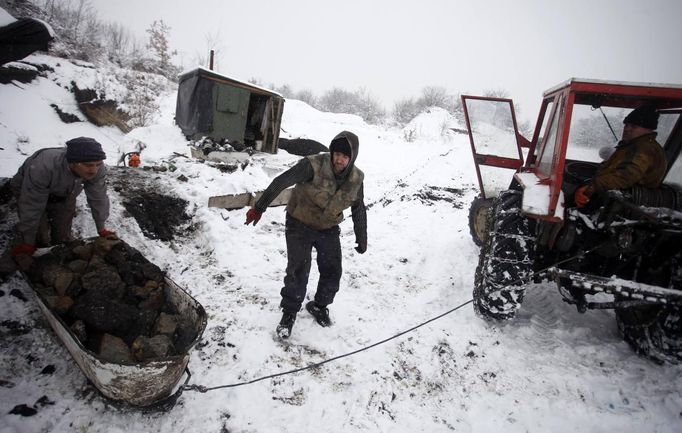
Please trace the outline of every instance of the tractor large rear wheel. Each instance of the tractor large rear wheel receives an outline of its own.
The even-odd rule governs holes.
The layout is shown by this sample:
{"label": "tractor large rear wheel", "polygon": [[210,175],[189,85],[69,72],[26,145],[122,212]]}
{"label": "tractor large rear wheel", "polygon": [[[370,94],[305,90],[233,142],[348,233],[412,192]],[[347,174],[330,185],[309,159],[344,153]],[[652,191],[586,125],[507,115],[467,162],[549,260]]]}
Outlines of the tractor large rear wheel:
{"label": "tractor large rear wheel", "polygon": [[513,190],[504,191],[495,201],[487,218],[487,236],[485,244],[481,249],[474,284],[473,297],[475,313],[485,318],[500,320],[512,319],[523,300],[524,286],[532,275],[535,243],[534,232],[534,221],[527,218],[521,212],[522,192]]}

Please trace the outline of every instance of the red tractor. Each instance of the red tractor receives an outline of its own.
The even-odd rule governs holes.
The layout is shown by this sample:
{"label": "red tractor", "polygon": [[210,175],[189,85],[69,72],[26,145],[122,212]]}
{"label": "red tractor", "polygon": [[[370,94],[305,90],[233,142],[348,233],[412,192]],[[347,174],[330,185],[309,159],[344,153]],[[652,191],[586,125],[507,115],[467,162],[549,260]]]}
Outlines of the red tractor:
{"label": "red tractor", "polygon": [[[565,301],[575,305],[581,313],[589,309],[613,309],[621,336],[638,352],[658,362],[682,363],[682,133],[682,86],[571,79],[545,92],[532,139],[527,141],[519,132],[511,99],[461,96],[481,193],[471,204],[469,220],[472,237],[481,249],[473,290],[474,307],[477,314],[487,319],[503,320],[512,318],[523,301],[525,289],[530,282],[555,281]],[[645,105],[653,107],[660,113],[656,139],[663,147],[669,164],[661,188],[649,189],[637,186],[626,190],[613,190],[603,194],[599,204],[588,209],[577,207],[573,197],[576,189],[593,176],[601,162],[608,157],[621,134],[624,117],[633,109]]]}

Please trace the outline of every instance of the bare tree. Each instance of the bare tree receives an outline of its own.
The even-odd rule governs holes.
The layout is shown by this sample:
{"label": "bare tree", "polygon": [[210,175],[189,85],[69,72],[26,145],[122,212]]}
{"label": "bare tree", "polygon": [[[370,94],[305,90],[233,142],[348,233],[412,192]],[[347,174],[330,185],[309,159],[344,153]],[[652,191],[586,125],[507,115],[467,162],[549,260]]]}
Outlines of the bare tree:
{"label": "bare tree", "polygon": [[162,19],[153,22],[149,29],[146,30],[149,36],[147,47],[151,49],[157,57],[160,64],[161,68],[165,69],[169,66],[171,57],[177,53],[175,51],[171,52],[168,39],[170,31],[170,27],[165,24]]}
{"label": "bare tree", "polygon": [[156,58],[156,64],[152,63],[151,68],[141,69],[160,74],[171,80],[176,80],[179,68],[171,63],[171,57],[177,54],[176,50],[171,51],[168,37],[170,32],[170,27],[165,24],[162,19],[154,22],[147,31],[149,37],[147,47],[152,50]]}
{"label": "bare tree", "polygon": [[422,94],[419,99],[418,104],[421,108],[438,107],[448,110],[450,107],[452,99],[445,88],[440,86],[427,86],[422,89]]}
{"label": "bare tree", "polygon": [[104,36],[101,30],[102,23],[99,20],[94,10],[90,9],[83,16],[81,27],[82,27],[81,36],[79,39],[84,55],[90,60],[95,60],[101,58],[105,51],[101,40]]}
{"label": "bare tree", "polygon": [[201,65],[207,68],[210,67],[209,62],[209,56],[212,50],[214,54],[214,62],[213,69],[216,71],[220,71],[221,67],[221,55],[224,50],[224,47],[220,33],[220,30],[217,30],[213,33],[207,33],[204,38],[205,40],[205,54],[203,55],[196,53],[195,56],[195,60],[196,64]]}
{"label": "bare tree", "polygon": [[308,89],[303,89],[297,92],[296,92],[293,98],[304,102],[313,107],[316,107],[318,104],[318,99],[312,91]]}
{"label": "bare tree", "polygon": [[508,91],[505,89],[500,88],[496,89],[489,89],[484,91],[483,96],[487,97],[502,98],[508,99],[510,95]]}
{"label": "bare tree", "polygon": [[55,0],[45,0],[44,3],[43,8],[45,12],[47,21],[51,21],[54,15],[55,11]]}
{"label": "bare tree", "polygon": [[336,87],[324,93],[320,100],[321,108],[326,111],[338,113],[352,113],[353,100],[354,98],[353,93]]}
{"label": "bare tree", "polygon": [[130,117],[127,124],[132,127],[141,127],[149,125],[157,114],[159,110],[159,105],[156,101],[160,90],[152,78],[154,76],[149,76],[141,72],[132,72],[125,77],[125,81],[128,83],[128,92],[125,97],[123,102]]}
{"label": "bare tree", "polygon": [[112,23],[105,25],[105,44],[107,53],[109,60],[122,64],[123,63],[123,59],[128,52],[130,48],[132,38],[128,30],[121,25],[116,23]]}
{"label": "bare tree", "polygon": [[292,98],[294,93],[293,90],[290,85],[286,84],[285,84],[278,86],[271,84],[270,86],[272,89],[286,98]]}
{"label": "bare tree", "polygon": [[376,124],[380,122],[385,118],[386,114],[385,110],[381,106],[376,98],[365,88],[361,88],[355,92],[356,102],[357,106],[355,114],[359,115],[366,121],[372,124]]}
{"label": "bare tree", "polygon": [[79,31],[81,24],[85,21],[87,17],[92,11],[92,7],[89,0],[78,0],[74,10],[72,12],[72,20],[71,27],[72,37],[77,40],[80,36]]}
{"label": "bare tree", "polygon": [[335,88],[326,92],[321,98],[319,104],[321,109],[331,112],[355,114],[361,117],[369,123],[376,123],[382,120],[385,116],[385,112],[376,99],[365,89],[361,88],[355,92],[350,92],[340,88]]}
{"label": "bare tree", "polygon": [[416,102],[412,97],[407,99],[399,100],[394,105],[393,112],[393,116],[396,121],[401,124],[404,125],[408,123],[418,115],[420,111],[419,107]]}

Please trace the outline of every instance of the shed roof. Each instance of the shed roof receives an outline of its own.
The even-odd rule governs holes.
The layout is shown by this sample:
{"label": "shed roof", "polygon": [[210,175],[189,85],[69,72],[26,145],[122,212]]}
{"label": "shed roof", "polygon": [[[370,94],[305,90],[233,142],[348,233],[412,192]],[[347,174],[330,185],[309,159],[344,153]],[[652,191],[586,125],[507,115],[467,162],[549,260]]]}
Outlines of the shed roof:
{"label": "shed roof", "polygon": [[273,96],[283,98],[282,95],[269,89],[223,75],[202,67],[199,67],[194,69],[186,71],[178,75],[178,82],[182,83],[184,80],[195,77],[199,77],[218,82],[229,84],[233,86],[243,88],[253,93]]}

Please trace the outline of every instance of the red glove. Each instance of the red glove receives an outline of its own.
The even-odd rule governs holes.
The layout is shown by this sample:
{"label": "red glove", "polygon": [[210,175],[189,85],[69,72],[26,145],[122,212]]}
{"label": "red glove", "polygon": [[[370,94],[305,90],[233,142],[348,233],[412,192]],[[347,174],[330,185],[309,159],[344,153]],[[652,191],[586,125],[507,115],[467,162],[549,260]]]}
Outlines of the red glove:
{"label": "red glove", "polygon": [[355,243],[359,244],[355,247],[355,249],[359,254],[363,254],[366,252],[367,248],[367,241],[358,241]]}
{"label": "red glove", "polygon": [[262,215],[262,213],[253,208],[252,208],[247,211],[245,225],[248,225],[253,222],[254,227],[257,224],[260,219]]}
{"label": "red glove", "polygon": [[578,208],[582,208],[588,203],[593,192],[591,187],[587,185],[580,186],[582,187],[577,188],[574,194],[574,200]]}
{"label": "red glove", "polygon": [[103,229],[98,232],[98,233],[100,237],[107,238],[112,238],[117,239],[117,236],[115,232],[105,229]]}
{"label": "red glove", "polygon": [[16,257],[22,255],[27,255],[31,256],[35,253],[36,249],[33,245],[29,244],[21,244],[16,246],[12,249],[10,253],[12,257]]}

